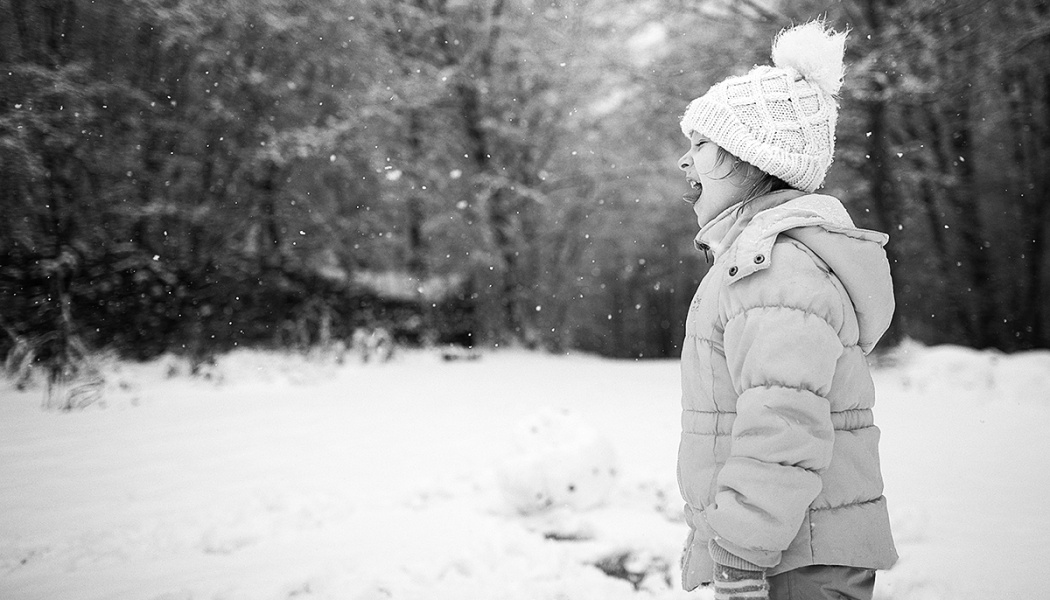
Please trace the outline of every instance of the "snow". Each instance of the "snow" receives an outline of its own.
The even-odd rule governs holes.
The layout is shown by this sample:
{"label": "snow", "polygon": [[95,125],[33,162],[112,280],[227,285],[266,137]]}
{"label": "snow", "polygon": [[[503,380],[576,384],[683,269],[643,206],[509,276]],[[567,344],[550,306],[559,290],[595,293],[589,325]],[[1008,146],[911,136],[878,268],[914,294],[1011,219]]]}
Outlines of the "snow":
{"label": "snow", "polygon": [[[132,599],[155,600],[324,598],[357,600],[466,598],[537,599],[708,598],[678,590],[677,560],[685,530],[674,476],[678,429],[678,366],[676,361],[619,361],[583,355],[555,356],[513,351],[484,352],[478,360],[443,361],[439,352],[401,353],[388,363],[346,364],[294,355],[242,351],[221,358],[205,377],[190,377],[185,366],[170,357],[147,364],[108,363],[106,404],[67,414],[41,411],[41,390],[18,391],[0,381],[0,599]],[[877,577],[876,598],[920,600],[1026,597],[1045,587],[1043,550],[1050,542],[1050,445],[1043,440],[1050,421],[1050,351],[1012,355],[907,343],[880,361],[875,371],[884,476],[901,562]],[[569,412],[612,445],[617,476],[604,504],[591,508],[561,507],[519,514],[498,482],[521,449],[521,424]]]}
{"label": "snow", "polygon": [[615,449],[612,443],[582,417],[569,410],[542,409],[537,414],[522,421],[511,434],[512,445],[495,470],[503,497],[512,508],[523,515],[542,513],[553,507],[563,507],[574,511],[587,510],[606,505],[619,474]]}

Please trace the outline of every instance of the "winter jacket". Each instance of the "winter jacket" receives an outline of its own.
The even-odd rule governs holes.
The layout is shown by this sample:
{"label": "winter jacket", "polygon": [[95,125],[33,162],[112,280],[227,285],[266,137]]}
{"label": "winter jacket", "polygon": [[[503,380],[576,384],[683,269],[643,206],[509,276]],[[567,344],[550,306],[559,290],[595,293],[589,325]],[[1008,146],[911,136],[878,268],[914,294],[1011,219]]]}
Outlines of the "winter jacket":
{"label": "winter jacket", "polygon": [[689,309],[682,355],[682,429],[677,473],[691,531],[683,559],[683,586],[688,590],[710,580],[714,562],[743,569],[765,570],[769,576],[812,564],[884,569],[896,562],[878,456],[879,429],[872,422],[875,390],[865,358],[888,327],[894,305],[884,234],[856,228],[842,204],[833,197],[784,190],[726,210],[699,232],[697,247],[714,250],[715,261],[700,285]]}

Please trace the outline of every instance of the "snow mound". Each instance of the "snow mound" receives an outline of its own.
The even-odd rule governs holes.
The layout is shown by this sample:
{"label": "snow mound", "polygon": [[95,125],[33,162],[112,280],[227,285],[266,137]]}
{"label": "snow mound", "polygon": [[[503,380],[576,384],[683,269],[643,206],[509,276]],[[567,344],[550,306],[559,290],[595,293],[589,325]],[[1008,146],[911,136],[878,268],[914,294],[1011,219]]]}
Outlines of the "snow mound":
{"label": "snow mound", "polygon": [[[40,392],[0,380],[0,599],[75,598],[79,600],[195,600],[277,598],[384,600],[493,599],[710,600],[710,590],[687,594],[679,588],[679,555],[687,531],[674,475],[680,414],[678,361],[632,361],[518,352],[487,352],[478,360],[444,361],[438,352],[400,353],[388,363],[339,362],[296,354],[243,351],[216,359],[213,380],[190,374],[183,359],[105,365],[107,406],[62,413],[41,411]],[[934,600],[1018,597],[1041,588],[1050,525],[1045,506],[1050,492],[1050,446],[1040,443],[1050,422],[1050,352],[1004,353],[907,343],[878,358],[874,374],[883,471],[900,562],[877,577],[877,600]]]}
{"label": "snow mound", "polygon": [[1003,403],[1032,403],[1045,404],[1050,401],[1050,351],[1032,351],[1012,355],[993,350],[979,350],[953,345],[926,347],[914,341],[907,341],[892,351],[886,362],[895,366],[899,374],[899,381],[904,389],[922,394],[956,393],[990,402]]}
{"label": "snow mound", "polygon": [[581,510],[595,507],[604,503],[615,485],[618,473],[616,456],[611,442],[580,417],[567,410],[558,411],[546,408],[518,422],[513,433],[511,454],[504,459],[497,472],[500,486],[507,500],[514,509],[523,514],[539,512],[554,506],[565,506]]}

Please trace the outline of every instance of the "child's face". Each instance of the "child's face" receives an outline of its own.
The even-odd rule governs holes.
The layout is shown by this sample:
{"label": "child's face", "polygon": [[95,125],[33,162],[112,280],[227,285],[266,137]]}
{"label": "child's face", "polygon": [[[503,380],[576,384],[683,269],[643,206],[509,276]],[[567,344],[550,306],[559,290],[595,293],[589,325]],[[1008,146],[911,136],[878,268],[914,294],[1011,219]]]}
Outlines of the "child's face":
{"label": "child's face", "polygon": [[719,160],[719,146],[703,135],[693,132],[690,137],[690,146],[687,152],[679,159],[678,163],[693,189],[682,198],[692,204],[700,227],[704,226],[727,208],[743,200],[748,186],[748,182],[744,173],[734,169],[733,160]]}

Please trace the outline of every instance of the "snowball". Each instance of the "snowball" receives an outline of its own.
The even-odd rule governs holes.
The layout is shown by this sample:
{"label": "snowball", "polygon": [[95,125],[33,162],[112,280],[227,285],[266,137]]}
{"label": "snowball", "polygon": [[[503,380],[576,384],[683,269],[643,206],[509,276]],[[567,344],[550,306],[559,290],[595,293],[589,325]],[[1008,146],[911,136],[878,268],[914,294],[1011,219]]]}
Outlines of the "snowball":
{"label": "snowball", "polygon": [[518,423],[511,438],[511,454],[497,467],[497,475],[501,491],[508,502],[515,510],[523,514],[533,514],[558,506],[581,510],[596,507],[604,503],[614,487],[618,469],[615,453],[609,441],[581,418],[568,411],[543,409]]}

